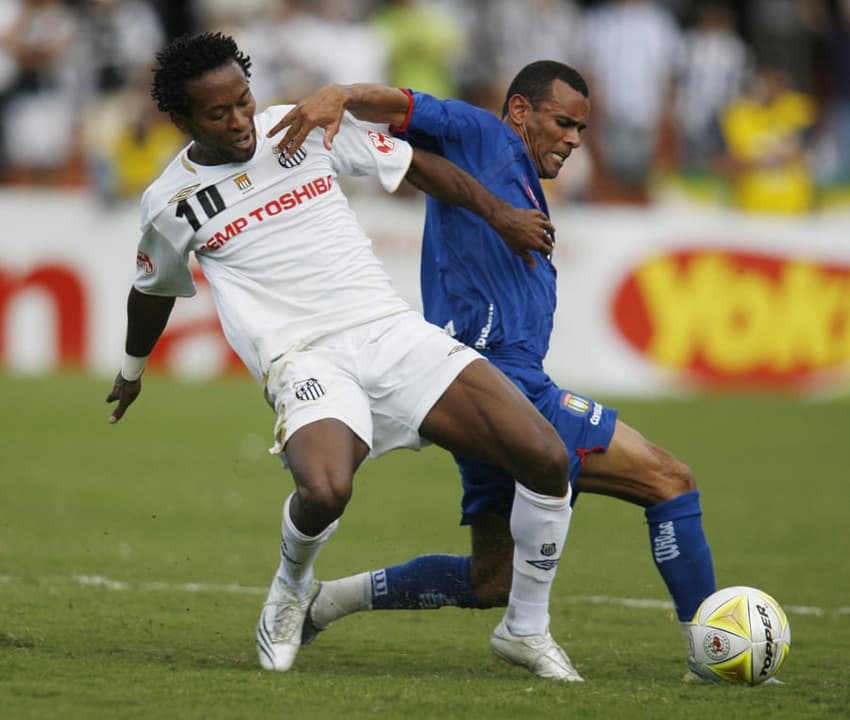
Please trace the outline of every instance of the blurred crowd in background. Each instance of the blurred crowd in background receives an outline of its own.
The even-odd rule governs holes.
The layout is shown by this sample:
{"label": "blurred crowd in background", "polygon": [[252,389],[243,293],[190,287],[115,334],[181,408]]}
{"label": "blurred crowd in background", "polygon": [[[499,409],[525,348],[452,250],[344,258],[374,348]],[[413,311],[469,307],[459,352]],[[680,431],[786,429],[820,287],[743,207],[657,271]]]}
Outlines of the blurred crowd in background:
{"label": "blurred crowd in background", "polygon": [[557,59],[581,69],[591,88],[591,122],[584,145],[548,189],[552,202],[644,204],[681,200],[716,204],[753,212],[804,213],[850,207],[850,0],[595,0],[186,0],[0,0],[0,186],[90,187],[105,204],[135,199],[185,141],[153,104],[148,94],[154,54],[167,41],[184,33],[210,30],[231,33],[253,61],[252,86],[259,107],[294,101],[324,83],[369,81],[414,88],[442,97],[457,97],[499,112],[510,80],[522,66],[536,59]]}

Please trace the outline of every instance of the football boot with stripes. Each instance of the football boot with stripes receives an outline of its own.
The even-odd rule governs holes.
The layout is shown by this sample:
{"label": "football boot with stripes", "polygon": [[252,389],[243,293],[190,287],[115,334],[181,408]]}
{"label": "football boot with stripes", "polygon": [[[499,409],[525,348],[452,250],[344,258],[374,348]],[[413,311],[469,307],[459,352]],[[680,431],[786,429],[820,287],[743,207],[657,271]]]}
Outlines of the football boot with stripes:
{"label": "football boot with stripes", "polygon": [[495,655],[506,662],[526,668],[539,677],[569,682],[583,682],[583,679],[573,666],[568,656],[556,642],[548,631],[544,635],[516,636],[511,633],[503,619],[491,634],[491,647]]}
{"label": "football boot with stripes", "polygon": [[290,669],[301,646],[302,629],[307,611],[318,590],[317,586],[313,587],[312,591],[303,597],[297,595],[276,577],[272,584],[258,621],[256,638],[259,660],[262,667],[267,670],[286,671]]}

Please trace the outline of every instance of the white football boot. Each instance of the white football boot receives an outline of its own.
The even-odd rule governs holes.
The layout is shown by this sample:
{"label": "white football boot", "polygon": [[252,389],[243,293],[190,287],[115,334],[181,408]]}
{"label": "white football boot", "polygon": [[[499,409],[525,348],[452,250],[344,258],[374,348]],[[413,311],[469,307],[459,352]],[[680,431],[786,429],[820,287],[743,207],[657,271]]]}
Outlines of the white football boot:
{"label": "white football boot", "polygon": [[302,628],[308,608],[318,590],[315,586],[311,592],[301,599],[296,595],[276,577],[272,584],[258,621],[256,639],[260,664],[265,670],[288,671],[293,663],[301,645]]}
{"label": "white football boot", "polygon": [[512,664],[525,667],[539,677],[570,682],[583,682],[583,679],[573,666],[569,658],[564,651],[554,640],[548,630],[544,635],[524,636],[515,636],[508,629],[503,619],[491,634],[491,648],[496,656]]}

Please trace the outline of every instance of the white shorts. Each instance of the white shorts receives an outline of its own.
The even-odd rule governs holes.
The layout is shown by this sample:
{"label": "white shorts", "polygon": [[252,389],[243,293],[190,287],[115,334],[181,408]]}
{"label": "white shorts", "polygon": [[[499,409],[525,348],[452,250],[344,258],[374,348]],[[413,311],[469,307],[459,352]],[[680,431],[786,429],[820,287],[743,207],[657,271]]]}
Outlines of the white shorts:
{"label": "white shorts", "polygon": [[395,315],[322,338],[304,349],[290,352],[273,362],[269,370],[266,393],[278,416],[275,428],[275,446],[269,451],[286,462],[284,451],[287,440],[301,427],[321,419],[334,418],[343,422],[370,447],[370,458],[396,448],[418,449],[427,442],[417,432],[427,414],[467,364],[483,356],[426,321],[419,313],[409,312]]}

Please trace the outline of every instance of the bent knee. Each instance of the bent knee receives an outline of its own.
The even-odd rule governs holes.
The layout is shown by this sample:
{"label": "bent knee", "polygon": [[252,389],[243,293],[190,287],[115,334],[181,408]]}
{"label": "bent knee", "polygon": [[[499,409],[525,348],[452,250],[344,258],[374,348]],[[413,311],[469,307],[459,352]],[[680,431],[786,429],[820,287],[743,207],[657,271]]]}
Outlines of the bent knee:
{"label": "bent knee", "polygon": [[319,513],[324,516],[336,518],[341,516],[351,497],[352,491],[352,482],[339,481],[335,482],[324,478],[320,480],[303,480],[297,483],[297,492],[300,503],[303,507],[313,513]]}
{"label": "bent knee", "polygon": [[691,468],[665,449],[648,442],[644,441],[641,451],[632,456],[628,471],[624,475],[624,480],[627,480],[627,491],[623,496],[616,492],[612,494],[626,498],[646,507],[676,498],[697,488],[695,478]]}
{"label": "bent knee", "polygon": [[525,472],[518,475],[523,484],[531,490],[544,495],[556,497],[564,497],[568,491],[570,461],[568,452],[559,436],[553,432],[551,437],[542,438],[539,446],[535,450],[534,457],[525,466]]}
{"label": "bent knee", "polygon": [[694,475],[690,467],[667,451],[662,449],[663,456],[662,467],[662,473],[665,479],[665,483],[671,496],[674,497],[696,489],[696,483]]}
{"label": "bent knee", "polygon": [[543,480],[543,494],[558,497],[563,497],[568,493],[570,460],[568,452],[560,441],[555,445],[550,447],[540,471],[540,476]]}
{"label": "bent knee", "polygon": [[663,500],[669,500],[696,489],[697,485],[694,475],[690,467],[686,464],[664,451],[666,456],[658,471],[659,482],[657,483],[659,492]]}

